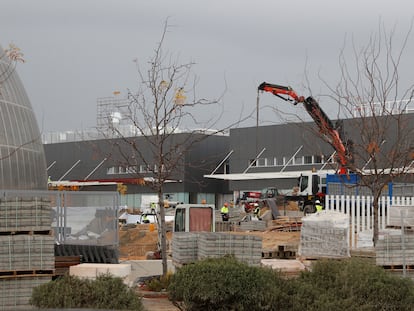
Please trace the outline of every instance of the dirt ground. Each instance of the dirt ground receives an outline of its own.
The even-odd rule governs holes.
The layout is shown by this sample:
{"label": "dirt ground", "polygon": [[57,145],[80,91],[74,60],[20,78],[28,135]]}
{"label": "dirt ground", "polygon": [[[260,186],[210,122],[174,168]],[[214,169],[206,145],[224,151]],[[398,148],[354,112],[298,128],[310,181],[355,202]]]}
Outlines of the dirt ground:
{"label": "dirt ground", "polygon": [[[136,260],[147,259],[146,254],[156,251],[158,238],[157,227],[150,224],[135,224],[120,226],[119,235],[120,246],[119,248],[121,260]],[[262,246],[263,250],[270,250],[277,249],[279,245],[299,245],[300,233],[301,217],[281,216],[276,220],[268,220],[266,229],[262,231],[241,232],[236,225],[233,228],[232,234],[243,234],[254,235],[262,237]],[[173,233],[168,228],[172,228],[172,224],[167,223],[167,236],[168,244],[170,247]]]}
{"label": "dirt ground", "polygon": [[[124,225],[119,228],[120,254],[120,260],[140,260],[147,259],[147,254],[157,250],[158,235],[156,226],[148,224],[139,224],[135,225]],[[233,229],[232,234],[243,234],[254,235],[262,237],[262,246],[263,250],[277,250],[279,245],[289,245],[298,246],[300,238],[300,233],[299,229],[301,224],[300,217],[281,216],[276,220],[268,220],[266,229],[263,231],[240,232],[236,225]],[[154,295],[144,296],[142,300],[144,307],[149,311],[176,311],[178,310],[167,297],[160,296]],[[167,229],[167,239],[170,247],[173,233]],[[167,228],[172,228],[172,224],[167,224]],[[281,214],[287,214],[282,212]]]}

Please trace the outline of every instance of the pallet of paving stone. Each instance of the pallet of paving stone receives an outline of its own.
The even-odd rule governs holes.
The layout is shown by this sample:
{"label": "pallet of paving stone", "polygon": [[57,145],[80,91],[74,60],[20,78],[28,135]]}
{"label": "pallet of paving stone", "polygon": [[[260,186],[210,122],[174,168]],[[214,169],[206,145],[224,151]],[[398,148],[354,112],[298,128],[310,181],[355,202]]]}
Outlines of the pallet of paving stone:
{"label": "pallet of paving stone", "polygon": [[266,228],[266,222],[264,221],[246,221],[244,222],[240,222],[240,226],[239,227],[241,231],[264,231]]}
{"label": "pallet of paving stone", "polygon": [[198,238],[201,233],[183,232],[179,232],[173,233],[171,250],[173,262],[180,264],[184,264],[193,262],[197,260],[198,252]]}
{"label": "pallet of paving stone", "polygon": [[29,267],[37,269],[53,269],[54,259],[54,237],[45,235],[11,235],[7,236],[0,236],[0,270],[8,270],[19,269],[23,267]]}
{"label": "pallet of paving stone", "polygon": [[[406,227],[410,227],[414,228],[414,206],[402,206],[394,204],[390,206],[389,211],[389,217],[388,224],[386,225],[396,228],[404,226]],[[403,216],[403,218],[401,221],[401,216]]]}
{"label": "pallet of paving stone", "polygon": [[216,221],[215,224],[215,231],[218,232],[226,232],[233,231],[234,229],[235,223],[233,222]]}
{"label": "pallet of paving stone", "polygon": [[380,231],[377,242],[375,247],[376,255],[376,264],[382,266],[386,266],[401,265],[404,263],[408,265],[414,265],[414,232],[404,232],[404,241],[401,230],[395,229],[385,229]]}
{"label": "pallet of paving stone", "polygon": [[298,255],[305,258],[343,258],[350,257],[349,249],[350,251],[349,241],[350,237],[349,228],[349,216],[337,212],[329,211],[324,211],[324,212],[308,215],[302,219],[302,225]]}
{"label": "pallet of paving stone", "polygon": [[[0,205],[0,231],[8,231],[11,227],[13,231],[20,227],[24,227],[28,226],[35,227],[39,226],[42,227],[46,226],[51,227],[52,217],[52,211],[50,206],[38,205],[25,205],[19,206],[18,202],[2,202]],[[4,205],[7,203],[13,205]]]}
{"label": "pallet of paving stone", "polygon": [[216,233],[211,233],[203,235],[199,236],[198,253],[198,259],[201,259],[215,257],[222,257],[226,255],[231,255],[244,262],[251,265],[258,265],[260,264],[262,248],[262,240],[260,237],[247,235]]}
{"label": "pallet of paving stone", "polygon": [[6,279],[4,278],[0,278],[0,310],[29,310],[34,308],[29,303],[32,295],[33,289],[38,286],[45,284],[51,281],[52,277],[49,275],[45,276],[37,277],[26,277]]}

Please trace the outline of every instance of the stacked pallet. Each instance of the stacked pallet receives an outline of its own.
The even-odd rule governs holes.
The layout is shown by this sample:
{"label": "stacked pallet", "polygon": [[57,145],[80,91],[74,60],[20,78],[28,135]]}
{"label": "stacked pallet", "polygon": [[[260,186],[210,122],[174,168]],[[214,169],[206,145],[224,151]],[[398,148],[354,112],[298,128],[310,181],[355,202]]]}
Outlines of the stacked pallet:
{"label": "stacked pallet", "polygon": [[178,266],[194,262],[198,259],[198,243],[199,233],[187,232],[177,232],[173,234],[172,241],[171,252],[172,250],[172,260],[174,264]]}
{"label": "stacked pallet", "polygon": [[262,253],[262,240],[260,237],[247,235],[216,232],[205,232],[201,233],[174,233],[172,241],[172,255],[173,263],[177,266],[179,266],[207,258],[213,258],[222,257],[227,255],[231,255],[241,261],[251,265],[260,265]]}
{"label": "stacked pallet", "polygon": [[389,214],[389,219],[388,226],[397,228],[403,226],[410,227],[414,228],[414,206],[406,206],[392,205],[389,210],[390,216]]}
{"label": "stacked pallet", "polygon": [[332,211],[324,211],[317,213],[308,215],[302,219],[302,225],[299,249],[299,256],[306,258],[342,258],[350,256],[349,248],[349,217],[341,213]]}
{"label": "stacked pallet", "polygon": [[264,221],[260,221],[248,221],[240,222],[240,230],[243,231],[264,231],[266,228],[266,222]]}
{"label": "stacked pallet", "polygon": [[249,235],[218,233],[209,233],[199,235],[198,250],[198,259],[215,258],[231,255],[237,259],[252,266],[260,266],[262,249],[262,241],[261,237]]}
{"label": "stacked pallet", "polygon": [[402,268],[403,264],[404,264],[414,269],[414,231],[405,231],[404,235],[400,229],[384,229],[379,232],[378,240],[375,247],[376,255],[376,264],[388,268]]}
{"label": "stacked pallet", "polygon": [[25,308],[29,308],[29,301],[34,287],[48,282],[53,278],[55,266],[54,249],[54,239],[51,228],[51,209],[48,200],[39,198],[18,198],[8,198],[0,200],[0,309],[5,310],[13,310]]}

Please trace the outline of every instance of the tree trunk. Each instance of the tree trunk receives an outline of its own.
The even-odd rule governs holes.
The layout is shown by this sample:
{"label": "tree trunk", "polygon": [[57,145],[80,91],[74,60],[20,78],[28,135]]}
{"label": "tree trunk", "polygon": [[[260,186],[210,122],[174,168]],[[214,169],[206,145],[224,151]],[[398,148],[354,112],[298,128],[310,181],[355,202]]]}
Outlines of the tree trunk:
{"label": "tree trunk", "polygon": [[378,224],[379,214],[379,197],[378,195],[374,195],[372,204],[373,208],[373,225],[372,223],[373,229],[373,243],[374,247],[375,247],[378,240],[379,230]]}
{"label": "tree trunk", "polygon": [[162,266],[163,276],[166,276],[168,271],[167,260],[167,251],[166,234],[165,215],[165,211],[163,199],[163,193],[162,189],[158,191],[159,211],[159,225],[158,232],[159,242],[161,250]]}

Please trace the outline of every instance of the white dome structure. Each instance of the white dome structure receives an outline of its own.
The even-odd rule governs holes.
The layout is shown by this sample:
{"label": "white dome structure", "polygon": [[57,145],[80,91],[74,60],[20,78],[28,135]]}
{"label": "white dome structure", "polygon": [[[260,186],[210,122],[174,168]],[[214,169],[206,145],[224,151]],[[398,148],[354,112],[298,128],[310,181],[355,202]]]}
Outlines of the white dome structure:
{"label": "white dome structure", "polygon": [[0,189],[35,190],[47,190],[47,173],[45,156],[40,133],[33,109],[31,105],[22,83],[14,69],[14,64],[9,62],[9,58],[5,56],[5,51],[0,47],[0,68]]}

